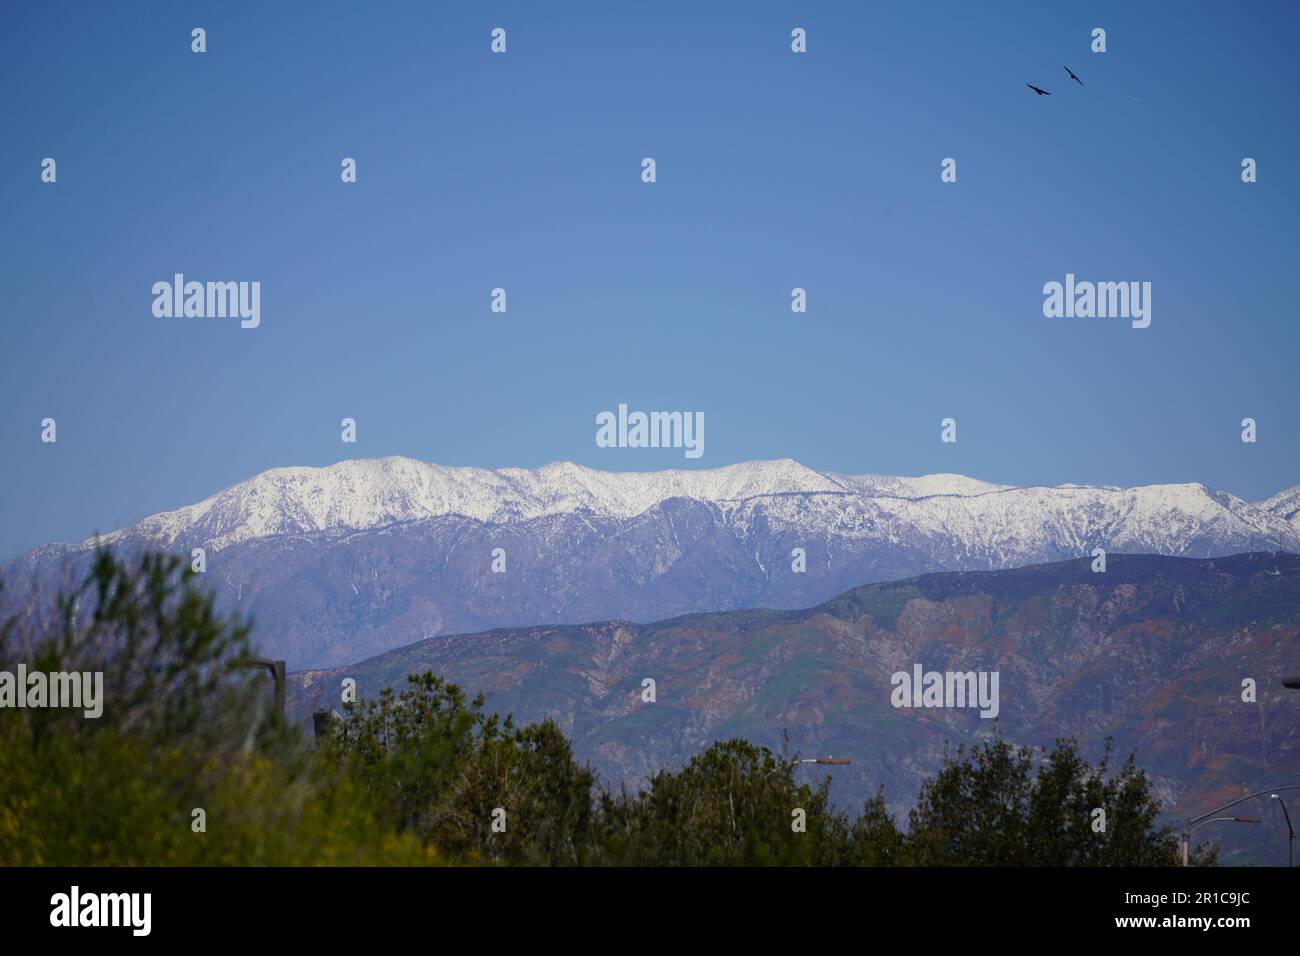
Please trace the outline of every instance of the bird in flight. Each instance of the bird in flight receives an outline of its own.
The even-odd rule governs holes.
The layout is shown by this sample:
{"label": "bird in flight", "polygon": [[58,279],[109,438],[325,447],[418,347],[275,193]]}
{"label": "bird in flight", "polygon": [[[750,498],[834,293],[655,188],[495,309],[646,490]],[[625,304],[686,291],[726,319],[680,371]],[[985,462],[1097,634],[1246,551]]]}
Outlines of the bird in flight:
{"label": "bird in flight", "polygon": [[1068,67],[1064,67],[1068,75],[1080,85],[1083,85],[1082,82],[1077,75],[1074,74]]}
{"label": "bird in flight", "polygon": [[1026,85],[1038,95],[1051,95],[1050,92],[1046,91],[1035,86],[1031,84],[1027,83]]}

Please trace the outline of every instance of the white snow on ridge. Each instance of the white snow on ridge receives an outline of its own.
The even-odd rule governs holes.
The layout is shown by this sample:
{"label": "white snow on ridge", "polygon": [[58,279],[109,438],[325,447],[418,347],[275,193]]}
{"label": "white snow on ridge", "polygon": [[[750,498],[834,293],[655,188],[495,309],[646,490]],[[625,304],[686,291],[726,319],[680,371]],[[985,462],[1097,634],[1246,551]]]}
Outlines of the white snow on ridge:
{"label": "white snow on ridge", "polygon": [[910,499],[947,495],[970,496],[1011,489],[1015,486],[995,484],[956,474],[934,474],[914,478],[870,475],[852,476],[835,474],[830,476],[849,489],[867,497],[892,497]]}
{"label": "white snow on ridge", "polygon": [[1300,485],[1296,485],[1278,493],[1263,501],[1258,503],[1258,507],[1287,521],[1300,533]]}
{"label": "white snow on ridge", "polygon": [[566,462],[553,463],[534,470],[511,468],[496,470],[441,466],[403,457],[345,461],[327,467],[292,467],[271,469],[196,504],[155,516],[102,538],[107,544],[132,531],[169,542],[198,523],[207,525],[213,547],[276,534],[312,531],[357,530],[453,514],[487,522],[521,521],[550,515],[586,511],[606,517],[630,518],[672,497],[685,497],[714,502],[740,501],[759,496],[792,493],[847,492],[839,483],[792,460],[746,463],[708,470],[676,470],[642,473],[603,472]]}
{"label": "white snow on ridge", "polygon": [[536,469],[447,467],[402,457],[345,461],[327,467],[276,467],[193,505],[151,517],[100,539],[107,544],[130,534],[167,544],[188,533],[197,534],[212,550],[247,540],[297,533],[344,533],[451,515],[497,524],[581,512],[612,519],[630,519],[672,498],[683,497],[717,505],[735,520],[746,521],[758,509],[775,525],[885,541],[918,536],[956,542],[961,550],[989,555],[1014,554],[1048,539],[1073,545],[1100,538],[1117,547],[1124,541],[1163,553],[1182,554],[1189,541],[1247,536],[1300,545],[1300,531],[1282,505],[1268,506],[1289,493],[1300,511],[1300,487],[1253,505],[1198,484],[1153,485],[1131,488],[1067,485],[1051,488],[1018,488],[945,473],[912,478],[823,474],[790,459],[742,463],[714,469],[615,473],[559,462]]}

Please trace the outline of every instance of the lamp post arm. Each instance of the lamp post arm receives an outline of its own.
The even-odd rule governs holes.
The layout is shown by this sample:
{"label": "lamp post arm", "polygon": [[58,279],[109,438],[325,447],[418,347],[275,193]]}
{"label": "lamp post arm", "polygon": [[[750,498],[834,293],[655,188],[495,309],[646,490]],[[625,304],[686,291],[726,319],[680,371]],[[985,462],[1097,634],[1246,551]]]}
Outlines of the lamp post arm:
{"label": "lamp post arm", "polygon": [[1193,826],[1220,812],[1253,798],[1276,792],[1296,790],[1300,790],[1300,784],[1268,788],[1244,796],[1218,807],[1200,816],[1188,819],[1188,825]]}

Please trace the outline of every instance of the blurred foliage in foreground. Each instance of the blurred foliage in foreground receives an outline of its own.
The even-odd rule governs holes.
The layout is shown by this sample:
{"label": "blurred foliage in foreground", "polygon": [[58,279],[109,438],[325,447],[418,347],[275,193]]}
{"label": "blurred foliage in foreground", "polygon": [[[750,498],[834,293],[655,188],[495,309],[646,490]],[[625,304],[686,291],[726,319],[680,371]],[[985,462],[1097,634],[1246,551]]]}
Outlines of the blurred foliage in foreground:
{"label": "blurred foliage in foreground", "polygon": [[[249,655],[249,627],[215,615],[212,601],[177,557],[149,556],[130,569],[102,551],[85,583],[59,600],[58,623],[33,636],[12,619],[0,629],[0,671],[103,672],[105,704],[98,720],[71,709],[0,709],[0,865],[345,865],[496,864],[529,865],[1173,865],[1177,837],[1156,822],[1159,811],[1148,780],[1129,757],[1116,772],[1084,762],[1073,741],[1063,740],[1040,759],[1000,738],[951,753],[922,789],[905,831],[896,826],[878,795],[854,817],[830,806],[828,777],[814,784],[796,780],[797,763],[742,740],[718,742],[677,771],[660,771],[637,793],[607,790],[573,755],[568,741],[551,720],[522,727],[483,711],[483,701],[429,673],[409,677],[407,687],[346,708],[318,748],[267,711],[262,676],[232,665]],[[1106,808],[1106,832],[1093,832],[1092,809]],[[1195,862],[1214,864],[1214,851],[1200,848]]]}

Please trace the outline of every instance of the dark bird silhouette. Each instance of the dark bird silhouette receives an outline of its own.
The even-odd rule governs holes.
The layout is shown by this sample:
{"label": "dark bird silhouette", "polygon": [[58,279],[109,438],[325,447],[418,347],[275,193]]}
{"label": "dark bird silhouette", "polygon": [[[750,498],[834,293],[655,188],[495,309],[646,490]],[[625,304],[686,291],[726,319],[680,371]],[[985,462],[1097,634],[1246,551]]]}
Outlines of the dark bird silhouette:
{"label": "dark bird silhouette", "polygon": [[1051,95],[1051,93],[1035,86],[1031,84],[1027,83],[1026,85],[1038,95]]}
{"label": "dark bird silhouette", "polygon": [[1083,85],[1082,82],[1077,75],[1075,75],[1066,65],[1065,69],[1068,75],[1080,85]]}

